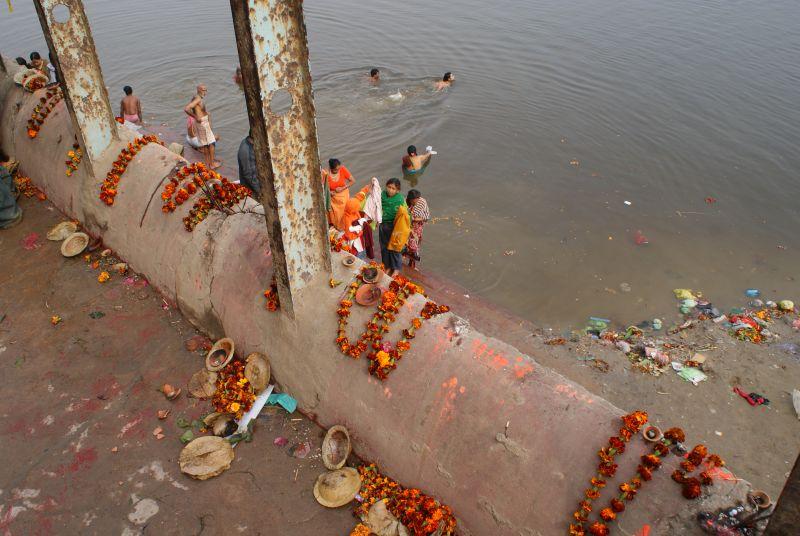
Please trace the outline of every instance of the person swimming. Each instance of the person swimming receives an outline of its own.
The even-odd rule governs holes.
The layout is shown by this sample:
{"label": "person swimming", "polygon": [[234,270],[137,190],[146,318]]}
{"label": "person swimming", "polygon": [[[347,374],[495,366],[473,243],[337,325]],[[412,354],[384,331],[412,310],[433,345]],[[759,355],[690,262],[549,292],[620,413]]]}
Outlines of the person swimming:
{"label": "person swimming", "polygon": [[425,169],[430,162],[431,157],[435,154],[430,147],[424,155],[417,155],[417,149],[413,144],[407,147],[407,155],[403,156],[402,161],[402,170],[404,174],[413,174],[421,172]]}
{"label": "person swimming", "polygon": [[380,71],[378,68],[374,68],[370,70],[369,76],[370,82],[374,85],[375,85],[379,84],[380,80]]}
{"label": "person swimming", "polygon": [[446,72],[443,76],[442,80],[435,83],[435,90],[440,91],[450,87],[455,79],[454,73],[450,72]]}

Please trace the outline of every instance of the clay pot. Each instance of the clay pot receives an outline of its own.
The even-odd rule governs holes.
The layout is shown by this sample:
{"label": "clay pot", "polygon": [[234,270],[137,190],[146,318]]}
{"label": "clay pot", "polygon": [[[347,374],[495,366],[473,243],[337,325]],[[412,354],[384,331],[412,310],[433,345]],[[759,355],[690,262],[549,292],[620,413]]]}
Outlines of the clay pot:
{"label": "clay pot", "polygon": [[770,497],[766,492],[759,490],[752,490],[748,495],[750,500],[754,502],[758,509],[762,510],[767,509],[773,504]]}
{"label": "clay pot", "polygon": [[655,442],[659,441],[663,438],[663,434],[661,430],[657,427],[653,425],[648,425],[643,428],[641,433],[646,441]]}
{"label": "clay pot", "polygon": [[234,355],[235,346],[233,340],[229,338],[222,338],[217,341],[208,352],[205,363],[207,370],[214,372],[218,371],[225,367],[230,361]]}
{"label": "clay pot", "polygon": [[323,462],[326,468],[333,470],[341,468],[345,463],[351,451],[351,442],[348,430],[343,426],[337,425],[330,428],[326,434],[322,444],[321,453]]}
{"label": "clay pot", "polygon": [[351,255],[346,255],[342,260],[342,264],[347,267],[350,267],[354,265],[356,261],[355,257]]}
{"label": "clay pot", "polygon": [[370,267],[365,269],[362,273],[363,280],[367,283],[376,283],[379,277],[379,273],[378,268]]}
{"label": "clay pot", "polygon": [[362,306],[371,306],[378,302],[382,294],[381,289],[374,284],[364,284],[357,289],[355,296],[355,302]]}

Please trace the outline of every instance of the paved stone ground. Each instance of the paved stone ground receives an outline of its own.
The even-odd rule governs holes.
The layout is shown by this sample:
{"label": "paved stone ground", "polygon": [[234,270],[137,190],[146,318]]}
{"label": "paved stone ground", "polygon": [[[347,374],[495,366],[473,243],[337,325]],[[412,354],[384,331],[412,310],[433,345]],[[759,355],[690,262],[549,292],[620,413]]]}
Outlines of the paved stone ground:
{"label": "paved stone ground", "polygon": [[[0,535],[66,534],[264,534],[321,535],[348,534],[356,522],[348,508],[329,510],[317,505],[312,492],[313,481],[324,469],[318,454],[323,431],[302,416],[275,409],[258,418],[254,441],[238,445],[232,467],[219,477],[200,483],[182,475],[177,462],[180,450],[178,416],[194,419],[209,411],[211,404],[185,397],[185,385],[191,374],[202,367],[203,354],[187,352],[184,342],[196,333],[189,323],[142,280],[131,282],[116,274],[105,284],[97,282],[97,273],[81,257],[66,259],[59,254],[59,243],[46,241],[46,232],[64,217],[47,202],[24,200],[24,222],[12,230],[0,231],[0,319],[0,403]],[[169,403],[157,389],[165,382],[184,388],[184,395]],[[303,440],[312,443],[311,453],[304,460],[289,456],[290,448]],[[280,448],[272,443],[277,436],[287,437],[288,445]],[[157,420],[158,409],[172,410],[166,421]],[[158,441],[151,432],[161,426],[167,437]],[[55,314],[64,320],[54,327],[49,320]],[[105,314],[99,319],[88,316],[95,310]]]}

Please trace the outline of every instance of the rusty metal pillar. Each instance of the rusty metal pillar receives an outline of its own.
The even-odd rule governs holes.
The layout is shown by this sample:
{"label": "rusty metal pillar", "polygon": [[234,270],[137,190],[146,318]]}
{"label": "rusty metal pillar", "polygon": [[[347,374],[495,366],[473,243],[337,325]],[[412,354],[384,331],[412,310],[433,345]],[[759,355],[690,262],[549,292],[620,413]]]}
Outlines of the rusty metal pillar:
{"label": "rusty metal pillar", "polygon": [[308,60],[308,47],[301,0],[230,0],[250,125],[256,152],[256,163],[271,246],[281,309],[293,315],[298,293],[323,274],[327,280],[331,271],[331,262],[319,158],[314,106]]}
{"label": "rusty metal pillar", "polygon": [[783,536],[791,534],[797,534],[800,526],[800,455],[796,459],[793,469],[785,484],[781,494],[778,499],[764,536]]}
{"label": "rusty metal pillar", "polygon": [[90,28],[81,0],[33,0],[49,48],[55,56],[58,76],[68,109],[80,143],[88,158],[91,171],[101,155],[118,136],[114,116],[112,112]]}

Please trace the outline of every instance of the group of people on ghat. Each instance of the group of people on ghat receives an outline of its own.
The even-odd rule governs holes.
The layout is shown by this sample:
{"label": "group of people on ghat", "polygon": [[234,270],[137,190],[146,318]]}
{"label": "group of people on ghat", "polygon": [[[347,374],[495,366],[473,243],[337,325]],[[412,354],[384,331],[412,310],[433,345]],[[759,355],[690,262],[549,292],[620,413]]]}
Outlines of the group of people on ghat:
{"label": "group of people on ghat", "polygon": [[[328,160],[328,169],[322,169],[322,180],[330,235],[333,243],[361,259],[375,259],[373,230],[377,229],[380,259],[390,276],[398,275],[402,269],[404,256],[408,261],[408,266],[414,269],[419,261],[424,227],[431,217],[427,201],[417,189],[411,189],[404,197],[401,192],[402,186],[399,178],[389,178],[382,190],[378,179],[374,176],[368,184],[351,196],[350,192],[356,181],[351,172],[336,158]],[[410,146],[407,152],[416,156],[416,147]],[[404,167],[408,161],[407,156],[402,158]],[[429,151],[423,158],[429,160],[431,155]]]}

